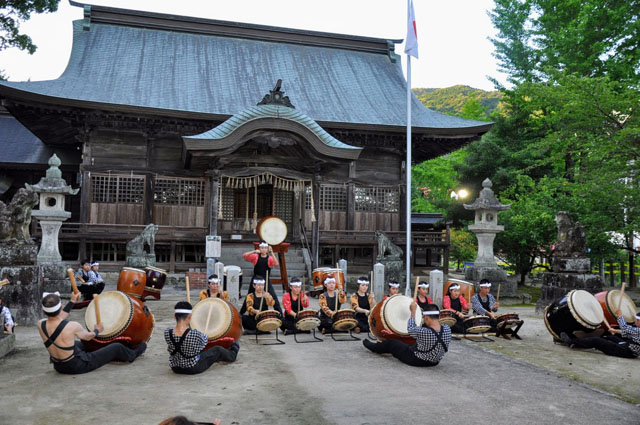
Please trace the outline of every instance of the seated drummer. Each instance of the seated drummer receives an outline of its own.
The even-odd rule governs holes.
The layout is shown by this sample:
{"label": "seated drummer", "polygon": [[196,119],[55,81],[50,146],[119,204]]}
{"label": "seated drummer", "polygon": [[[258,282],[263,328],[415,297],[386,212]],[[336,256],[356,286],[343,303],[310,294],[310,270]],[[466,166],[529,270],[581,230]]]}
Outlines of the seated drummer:
{"label": "seated drummer", "polygon": [[620,329],[615,329],[609,328],[609,332],[613,333],[613,335],[605,335],[597,337],[592,337],[576,338],[573,333],[569,334],[563,332],[559,335],[570,348],[594,348],[608,355],[625,358],[636,358],[640,356],[640,314],[635,314],[635,321],[634,325],[627,324],[619,309],[615,313]]}
{"label": "seated drummer", "polygon": [[423,311],[428,305],[433,304],[432,298],[428,296],[429,290],[429,283],[425,281],[420,281],[418,285],[418,290],[417,297],[416,301],[418,305]]}
{"label": "seated drummer", "polygon": [[76,273],[75,277],[79,282],[78,289],[83,296],[84,301],[93,300],[93,294],[100,294],[104,288],[104,282],[98,283],[96,281],[92,281],[90,274],[91,274],[91,263],[87,258],[81,261],[81,266]]}
{"label": "seated drummer", "polygon": [[0,298],[0,321],[3,325],[1,331],[8,334],[12,334],[15,326],[15,322],[11,312],[8,307],[4,305],[1,296]]}
{"label": "seated drummer", "polygon": [[425,367],[437,365],[444,356],[447,351],[451,340],[451,331],[448,325],[439,323],[439,310],[437,306],[433,304],[426,306],[423,310],[423,314],[425,322],[425,327],[416,324],[414,317],[417,307],[416,303],[412,302],[410,306],[410,318],[408,322],[408,332],[411,337],[415,338],[416,344],[410,345],[396,339],[388,339],[383,342],[373,342],[368,339],[363,339],[363,345],[370,350],[379,354],[390,353],[396,358],[406,364],[413,366],[421,366]]}
{"label": "seated drummer", "polygon": [[369,327],[368,318],[371,310],[375,304],[375,298],[373,292],[367,294],[370,283],[369,279],[364,276],[357,279],[358,288],[357,292],[352,295],[350,299],[351,303],[351,308],[356,312],[355,317],[358,323],[355,329],[355,333],[365,332],[369,332]]}
{"label": "seated drummer", "polygon": [[208,336],[195,329],[191,329],[189,326],[192,315],[192,307],[190,303],[185,301],[179,301],[174,308],[174,316],[176,320],[176,325],[174,329],[169,328],[164,330],[164,336],[170,356],[169,365],[174,373],[183,374],[198,374],[204,372],[214,363],[218,361],[235,362],[240,345],[235,341],[229,349],[219,346],[215,346],[203,351],[208,342]]}
{"label": "seated drummer", "polygon": [[[240,312],[242,315],[242,324],[244,329],[250,331],[256,331],[257,329],[256,314],[260,311],[266,311],[269,307],[273,307],[275,304],[275,300],[269,292],[265,293],[265,278],[258,275],[252,278],[252,282],[251,284],[254,292],[247,294],[243,306]],[[264,302],[262,300],[264,296]]]}
{"label": "seated drummer", "polygon": [[289,284],[289,290],[283,296],[282,303],[285,312],[282,326],[282,330],[286,332],[295,332],[295,323],[297,315],[299,312],[309,307],[310,303],[307,295],[301,292],[302,281],[298,278],[292,278]]}
{"label": "seated drummer", "polygon": [[468,304],[465,298],[460,296],[460,285],[456,284],[451,284],[448,289],[447,293],[443,299],[443,309],[448,309],[456,311],[455,319],[456,317],[456,322],[451,329],[453,333],[464,333],[464,325],[463,325],[465,314],[468,310]]}
{"label": "seated drummer", "polygon": [[511,337],[509,334],[516,336],[519,340],[521,338],[517,336],[517,332],[524,322],[520,320],[515,330],[507,329],[497,329],[497,322],[495,313],[499,307],[499,302],[497,302],[492,294],[490,294],[491,283],[486,279],[482,279],[479,284],[480,292],[476,294],[472,297],[472,306],[475,313],[479,315],[487,315],[490,319],[491,332],[496,332],[496,336],[502,336],[510,341]]}
{"label": "seated drummer", "polygon": [[388,283],[388,287],[389,295],[385,296],[383,299],[383,301],[391,296],[399,294],[400,283],[393,281],[389,281]]}
{"label": "seated drummer", "polygon": [[89,372],[100,367],[113,360],[132,362],[146,350],[147,345],[143,341],[135,349],[131,349],[119,343],[113,343],[92,352],[85,352],[83,346],[76,338],[87,341],[96,337],[104,328],[100,322],[93,331],[88,331],[78,322],[66,320],[74,305],[81,297],[81,293],[73,293],[69,302],[62,308],[59,293],[48,293],[44,292],[42,300],[42,309],[48,318],[38,322],[38,329],[41,337],[50,355],[50,359],[56,371],[65,374],[80,374]]}
{"label": "seated drummer", "polygon": [[203,300],[207,298],[220,298],[225,301],[229,301],[229,296],[227,291],[221,291],[221,283],[219,279],[217,274],[213,274],[208,277],[208,288],[200,292],[199,296],[199,300]]}
{"label": "seated drummer", "polygon": [[332,317],[340,309],[340,305],[347,302],[346,294],[343,290],[339,291],[337,298],[336,295],[336,281],[334,277],[329,276],[324,279],[323,283],[325,287],[325,292],[319,296],[319,303],[320,311],[319,316],[321,323],[319,327],[322,333],[331,332],[332,330],[333,321]]}
{"label": "seated drummer", "polygon": [[102,276],[99,271],[99,262],[95,261],[90,264],[91,268],[88,274],[90,283],[97,285],[98,293],[102,293],[104,289],[105,284]]}

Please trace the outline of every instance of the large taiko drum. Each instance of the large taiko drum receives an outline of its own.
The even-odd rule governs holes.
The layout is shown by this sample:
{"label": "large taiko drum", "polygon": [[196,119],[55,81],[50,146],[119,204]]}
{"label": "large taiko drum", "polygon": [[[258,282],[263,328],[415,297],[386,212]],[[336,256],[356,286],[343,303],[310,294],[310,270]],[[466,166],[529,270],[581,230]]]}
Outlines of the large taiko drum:
{"label": "large taiko drum", "polygon": [[445,284],[443,294],[446,295],[448,291],[449,285],[456,284],[460,286],[460,295],[464,297],[467,301],[469,306],[471,306],[471,299],[475,293],[475,288],[473,283],[464,280],[449,278]]}
{"label": "large taiko drum", "polygon": [[[96,342],[104,344],[115,342],[122,342],[132,347],[136,346],[150,339],[154,329],[154,317],[145,304],[138,299],[119,291],[108,291],[99,295],[98,300],[101,319],[104,329],[95,338]],[[92,330],[96,327],[95,298],[89,305],[85,313],[85,322],[87,329]],[[91,351],[100,346],[86,347]]]}
{"label": "large taiko drum", "polygon": [[287,227],[285,222],[279,218],[274,216],[266,216],[261,219],[257,225],[256,231],[259,237],[270,245],[278,245],[285,241],[287,234]]}
{"label": "large taiko drum", "polygon": [[167,274],[166,270],[154,267],[149,266],[145,268],[145,273],[146,277],[144,290],[142,294],[142,300],[144,300],[147,296],[151,296],[157,300],[160,300],[161,291],[166,281]]}
{"label": "large taiko drum", "polygon": [[560,335],[563,332],[569,333],[579,331],[587,333],[592,332],[600,326],[605,319],[603,310],[597,299],[590,293],[584,290],[572,290],[566,295],[546,307],[544,317],[544,321],[547,328],[556,340],[561,340]]}
{"label": "large taiko drum", "polygon": [[632,299],[627,295],[618,290],[612,290],[608,291],[605,291],[595,294],[595,297],[603,309],[604,316],[608,323],[613,327],[619,327],[615,316],[615,312],[620,304],[621,313],[627,323],[631,324],[635,322],[635,316],[637,309]]}
{"label": "large taiko drum", "polygon": [[130,296],[141,299],[145,290],[146,280],[146,273],[142,270],[134,268],[124,267],[121,271],[117,283],[117,290],[125,293]]}
{"label": "large taiko drum", "polygon": [[206,335],[209,341],[205,349],[218,345],[228,348],[233,342],[238,340],[242,333],[242,323],[240,315],[234,306],[230,303],[219,298],[207,298],[197,303],[193,308],[192,315],[190,324],[191,328],[198,330]]}
{"label": "large taiko drum", "polygon": [[336,281],[336,289],[340,290],[344,289],[345,285],[345,281],[344,274],[343,270],[338,268],[333,268],[323,267],[314,269],[312,275],[314,290],[323,292],[324,288],[323,283],[325,278],[329,277],[333,277]]}
{"label": "large taiko drum", "polygon": [[[413,301],[412,298],[402,295],[394,295],[375,305],[369,316],[369,321],[371,332],[377,338],[382,341],[388,338],[395,338],[412,344],[416,341],[409,336],[407,324],[410,317],[410,306]],[[418,326],[422,323],[422,309],[418,306],[414,316],[415,321]]]}

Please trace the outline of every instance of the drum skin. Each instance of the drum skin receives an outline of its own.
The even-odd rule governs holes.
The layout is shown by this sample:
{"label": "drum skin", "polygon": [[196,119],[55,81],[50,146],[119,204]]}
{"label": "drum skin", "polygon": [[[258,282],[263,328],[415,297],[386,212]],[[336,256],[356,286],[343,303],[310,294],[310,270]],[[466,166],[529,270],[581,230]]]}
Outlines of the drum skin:
{"label": "drum skin", "polygon": [[355,318],[355,312],[351,309],[341,309],[334,313],[332,317],[333,323],[332,327],[336,330],[341,331],[349,331],[357,326],[357,321]]}
{"label": "drum skin", "polygon": [[142,294],[142,300],[149,296],[155,298],[156,300],[160,300],[160,296],[162,289],[165,284],[167,275],[166,270],[161,269],[149,266],[145,268],[145,273],[146,277],[145,282],[145,286],[144,290]]}
{"label": "drum skin", "polygon": [[464,328],[467,333],[482,333],[487,331],[491,329],[490,321],[489,317],[485,316],[477,315],[478,316],[473,316],[465,319],[463,325],[464,323]]}
{"label": "drum skin", "polygon": [[444,310],[440,310],[440,313],[439,320],[441,324],[446,324],[451,327],[452,326],[456,323],[456,312],[455,310],[447,309],[442,309]]}
{"label": "drum skin", "polygon": [[619,327],[617,320],[614,313],[620,302],[620,305],[621,313],[628,324],[633,324],[635,321],[635,316],[637,309],[634,302],[627,294],[623,294],[621,304],[620,301],[621,291],[617,290],[611,290],[609,291],[605,291],[595,294],[595,297],[602,307],[605,318],[611,327]]}
{"label": "drum skin", "polygon": [[[448,293],[448,289],[452,284],[456,284],[460,285],[460,295],[464,297],[467,301],[469,306],[471,306],[471,299],[475,293],[475,288],[473,283],[457,279],[448,279],[444,286],[444,290],[443,294],[445,295]],[[470,290],[470,295],[468,294]]]}
{"label": "drum skin", "polygon": [[217,335],[211,336],[207,334],[206,329],[197,328],[198,325],[193,322],[193,315],[191,327],[198,330],[208,336],[208,343],[203,351],[214,346],[222,346],[225,348],[229,348],[234,341],[238,341],[242,333],[242,323],[241,318],[236,308],[230,303],[219,298],[206,298],[195,305],[194,310],[204,308],[210,303],[222,308],[228,308],[228,314],[226,317],[231,319],[225,324],[223,331]]}
{"label": "drum skin", "polygon": [[[155,318],[144,303],[138,299],[118,291],[110,291],[104,293],[99,296],[99,303],[105,295],[119,299],[122,304],[122,310],[123,314],[129,314],[129,318],[117,318],[109,317],[109,310],[101,310],[101,319],[104,325],[110,322],[121,322],[122,324],[118,326],[111,332],[104,336],[104,331],[91,341],[86,342],[85,345],[88,351],[93,351],[107,344],[115,342],[120,342],[131,347],[135,347],[142,342],[147,342],[151,337],[153,333],[155,324]],[[85,313],[85,321],[87,329],[94,329],[96,324],[95,313],[95,300],[90,303]]]}
{"label": "drum skin", "polygon": [[275,310],[266,310],[260,312],[256,314],[256,328],[260,331],[272,331],[277,329],[282,325],[281,316],[279,312]]}
{"label": "drum skin", "polygon": [[[402,295],[394,295],[381,302],[377,303],[371,311],[369,317],[369,323],[371,332],[378,340],[383,341],[387,339],[397,339],[407,344],[411,345],[416,343],[415,339],[409,336],[408,332],[399,333],[387,325],[385,318],[386,310],[388,310],[391,300],[397,297],[405,297],[409,303],[412,299]],[[422,310],[418,306],[415,314],[422,318]],[[407,321],[409,315],[407,310]],[[418,325],[420,324],[416,321]]]}
{"label": "drum skin", "polygon": [[[561,340],[560,335],[563,332],[569,333],[577,331],[588,333],[593,332],[600,324],[595,325],[592,323],[588,323],[581,318],[572,302],[572,296],[579,292],[590,294],[582,290],[571,290],[568,294],[552,303],[546,307],[544,317],[544,323],[548,330],[556,340]],[[594,296],[594,301],[597,302]]]}
{"label": "drum skin", "polygon": [[297,314],[295,322],[296,328],[303,331],[307,331],[315,329],[320,325],[320,320],[318,317],[318,311],[310,309],[301,311]]}
{"label": "drum skin", "polygon": [[125,267],[121,271],[117,283],[117,290],[125,293],[130,296],[141,299],[145,290],[146,280],[146,274],[143,270]]}
{"label": "drum skin", "polygon": [[274,216],[265,216],[258,222],[256,231],[261,240],[263,240],[273,246],[278,245],[285,241],[287,234],[287,227],[285,222],[279,218]]}

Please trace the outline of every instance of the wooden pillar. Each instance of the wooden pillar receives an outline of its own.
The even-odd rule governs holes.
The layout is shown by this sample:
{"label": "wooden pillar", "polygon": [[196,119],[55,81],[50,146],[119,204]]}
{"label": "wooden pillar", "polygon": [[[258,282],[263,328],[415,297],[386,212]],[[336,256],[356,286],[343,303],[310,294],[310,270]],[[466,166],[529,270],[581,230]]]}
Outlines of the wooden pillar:
{"label": "wooden pillar", "polygon": [[299,240],[301,232],[300,229],[300,219],[304,220],[304,210],[305,192],[304,190],[300,192],[294,192],[293,198],[292,221],[292,228],[290,231],[293,240]]}
{"label": "wooden pillar", "polygon": [[90,178],[91,174],[90,171],[83,171],[84,167],[81,164],[80,169],[82,174],[81,191],[80,218],[80,236],[78,256],[78,262],[87,257],[87,253],[86,245],[87,223],[89,222],[90,206]]}
{"label": "wooden pillar", "polygon": [[352,179],[356,178],[356,165],[355,161],[349,162],[349,178],[351,182],[348,183],[346,197],[347,195],[347,230],[355,230],[355,211],[356,207],[355,202],[355,184],[352,182]]}
{"label": "wooden pillar", "polygon": [[410,172],[410,164],[406,164],[406,162],[402,160],[401,173],[401,183],[399,187],[400,191],[399,221],[399,225],[400,231],[405,231],[406,229],[407,214],[406,207],[406,196],[410,196],[410,192],[409,195],[406,185],[406,172]]}
{"label": "wooden pillar", "polygon": [[175,257],[176,245],[175,241],[172,241],[170,245],[170,262],[169,271],[172,273],[176,272],[175,271]]}
{"label": "wooden pillar", "polygon": [[320,175],[315,175],[312,182],[313,186],[313,196],[316,221],[312,223],[312,252],[313,268],[319,267],[319,249],[320,245],[319,240],[319,226],[320,198]]}
{"label": "wooden pillar", "polygon": [[217,235],[218,217],[219,196],[220,182],[220,174],[219,170],[214,170],[209,173],[210,185],[210,204],[208,210],[208,215],[209,235],[215,236]]}
{"label": "wooden pillar", "polygon": [[154,222],[153,210],[154,202],[154,193],[153,186],[154,188],[153,173],[145,173],[145,182],[144,205],[144,225],[149,224]]}

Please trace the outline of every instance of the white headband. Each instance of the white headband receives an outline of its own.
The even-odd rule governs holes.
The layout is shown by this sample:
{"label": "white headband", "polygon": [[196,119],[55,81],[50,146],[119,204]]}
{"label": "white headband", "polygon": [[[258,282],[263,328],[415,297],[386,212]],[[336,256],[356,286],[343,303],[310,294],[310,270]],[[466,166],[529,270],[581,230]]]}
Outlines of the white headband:
{"label": "white headband", "polygon": [[425,282],[421,282],[420,284],[419,282],[418,288],[429,288],[429,283]]}
{"label": "white headband", "polygon": [[265,284],[265,280],[263,279],[254,279],[252,283],[255,284]]}
{"label": "white headband", "polygon": [[367,280],[362,279],[358,279],[357,282],[357,284],[365,284],[369,285],[371,283]]}
{"label": "white headband", "polygon": [[179,314],[191,314],[192,312],[192,310],[190,309],[176,309],[175,308],[174,313]]}
{"label": "white headband", "polygon": [[264,242],[263,242],[259,244],[259,247],[267,247],[269,246],[268,243]]}
{"label": "white headband", "polygon": [[423,315],[435,315],[433,316],[438,315],[439,317],[440,312],[436,310],[437,311],[423,311]]}
{"label": "white headband", "polygon": [[211,278],[207,281],[210,283],[219,283],[220,281],[220,279],[218,278]]}
{"label": "white headband", "polygon": [[478,285],[481,287],[491,287],[491,283],[487,282],[488,283],[482,283]]}
{"label": "white headband", "polygon": [[[53,313],[57,311],[61,308],[61,300],[59,300],[59,301],[55,306],[49,307],[42,306],[42,310],[47,313]],[[60,295],[58,291],[57,291],[53,293],[43,292],[43,299],[48,295],[55,295],[59,296]]]}
{"label": "white headband", "polygon": [[300,281],[291,281],[290,284],[290,286],[301,286],[302,284],[302,282]]}
{"label": "white headband", "polygon": [[329,277],[324,280],[325,285],[327,283],[334,283],[336,282],[335,278],[331,277]]}
{"label": "white headband", "polygon": [[455,285],[451,285],[449,288],[449,290],[456,290],[460,289],[460,285],[454,284]]}
{"label": "white headband", "polygon": [[48,295],[55,295],[60,296],[60,293],[58,291],[51,293],[47,292],[43,292],[42,297],[43,298],[47,296]]}
{"label": "white headband", "polygon": [[635,316],[636,320],[640,320],[640,314],[636,314]]}
{"label": "white headband", "polygon": [[390,282],[389,281],[388,286],[396,288],[399,288],[400,286],[400,284],[395,282]]}
{"label": "white headband", "polygon": [[91,267],[95,266],[99,266],[99,262],[94,262],[90,264]]}

